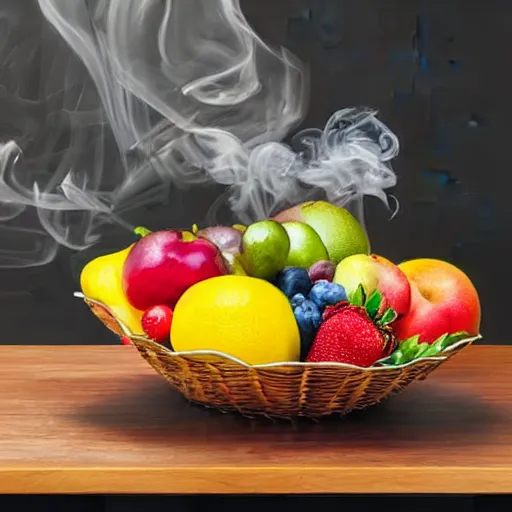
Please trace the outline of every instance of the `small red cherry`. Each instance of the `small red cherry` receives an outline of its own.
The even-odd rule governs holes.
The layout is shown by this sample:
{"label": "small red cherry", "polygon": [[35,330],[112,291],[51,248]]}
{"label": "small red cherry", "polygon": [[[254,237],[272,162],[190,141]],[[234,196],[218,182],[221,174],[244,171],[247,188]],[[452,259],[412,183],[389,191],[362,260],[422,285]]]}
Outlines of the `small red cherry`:
{"label": "small red cherry", "polygon": [[148,337],[160,343],[169,341],[173,312],[171,308],[165,305],[157,305],[149,308],[145,311],[142,317],[142,329]]}

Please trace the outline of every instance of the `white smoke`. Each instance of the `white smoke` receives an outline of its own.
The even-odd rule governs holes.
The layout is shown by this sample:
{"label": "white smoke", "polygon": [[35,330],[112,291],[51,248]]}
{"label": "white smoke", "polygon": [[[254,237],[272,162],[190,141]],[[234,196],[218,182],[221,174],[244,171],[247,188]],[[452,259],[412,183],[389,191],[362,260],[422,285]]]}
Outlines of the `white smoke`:
{"label": "white smoke", "polygon": [[42,265],[54,259],[59,244],[79,251],[99,241],[99,227],[107,221],[130,227],[122,217],[127,211],[162,199],[172,185],[187,186],[212,182],[226,186],[226,191],[212,207],[211,223],[218,208],[226,201],[242,223],[264,218],[321,190],[328,199],[343,206],[350,205],[363,223],[362,199],[371,194],[388,203],[384,189],[394,186],[396,178],[388,162],[398,153],[398,140],[376,117],[375,111],[348,108],[335,113],[323,130],[305,130],[296,135],[289,147],[281,141],[302,121],[306,112],[309,80],[305,66],[285,49],[272,49],[255,33],[243,15],[238,0],[38,0],[38,6],[46,21],[42,30],[22,25],[27,17],[18,0],[5,0],[0,10],[0,104],[11,108],[4,123],[10,129],[0,134],[0,267]]}

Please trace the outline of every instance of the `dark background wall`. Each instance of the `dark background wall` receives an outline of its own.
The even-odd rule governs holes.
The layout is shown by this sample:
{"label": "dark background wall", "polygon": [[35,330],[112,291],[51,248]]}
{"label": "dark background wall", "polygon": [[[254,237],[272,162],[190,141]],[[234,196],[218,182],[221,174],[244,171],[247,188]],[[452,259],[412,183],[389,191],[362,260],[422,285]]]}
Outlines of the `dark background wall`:
{"label": "dark background wall", "polygon": [[[367,219],[374,252],[381,253],[396,261],[414,257],[434,257],[450,260],[469,274],[481,294],[483,309],[482,331],[485,343],[506,344],[508,340],[508,288],[512,275],[507,248],[511,234],[510,173],[512,161],[510,124],[512,80],[509,52],[512,47],[512,4],[504,0],[491,0],[487,2],[398,0],[281,0],[277,2],[246,0],[241,3],[249,19],[265,40],[285,45],[310,66],[312,83],[309,113],[302,127],[322,126],[334,110],[355,105],[376,106],[383,121],[400,137],[401,153],[393,164],[399,180],[394,193],[400,201],[400,212],[391,222],[383,206],[370,198],[367,202]],[[83,263],[99,252],[117,249],[128,241],[126,234],[112,230],[95,249],[78,255],[63,249],[48,266],[14,270],[0,270],[0,317],[2,335],[0,343],[83,344],[119,343],[72,294],[78,287],[77,277]],[[201,222],[216,193],[211,190],[197,190],[182,197],[174,192],[167,204],[135,213],[137,222],[152,228]],[[0,114],[0,123],[9,122]]]}

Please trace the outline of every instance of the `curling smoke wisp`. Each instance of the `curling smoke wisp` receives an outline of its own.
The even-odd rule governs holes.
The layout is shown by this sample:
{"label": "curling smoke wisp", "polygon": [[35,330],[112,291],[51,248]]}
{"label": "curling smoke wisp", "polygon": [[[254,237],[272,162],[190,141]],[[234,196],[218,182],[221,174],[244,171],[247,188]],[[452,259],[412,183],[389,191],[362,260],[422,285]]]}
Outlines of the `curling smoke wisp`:
{"label": "curling smoke wisp", "polygon": [[306,115],[309,79],[305,66],[285,48],[272,49],[250,27],[237,0],[39,0],[33,6],[40,16],[37,24],[18,0],[4,0],[0,9],[0,137],[0,268],[41,265],[53,260],[60,244],[78,251],[97,243],[103,223],[112,223],[131,228],[122,218],[126,212],[166,198],[171,187],[212,183],[225,186],[226,192],[212,205],[210,223],[220,205],[226,203],[240,222],[249,222],[266,217],[319,191],[329,200],[352,209],[363,223],[362,202],[365,195],[375,195],[387,204],[386,190],[397,181],[389,162],[398,153],[398,138],[368,109],[345,108],[333,114],[323,129],[306,129],[295,135],[289,145],[282,142]]}

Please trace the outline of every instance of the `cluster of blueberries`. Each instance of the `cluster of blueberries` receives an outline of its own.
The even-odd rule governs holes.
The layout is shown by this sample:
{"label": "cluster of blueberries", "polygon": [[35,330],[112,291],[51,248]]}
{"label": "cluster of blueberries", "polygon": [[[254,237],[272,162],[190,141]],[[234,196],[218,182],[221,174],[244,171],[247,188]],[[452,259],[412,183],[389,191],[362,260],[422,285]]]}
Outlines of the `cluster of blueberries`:
{"label": "cluster of blueberries", "polygon": [[276,285],[288,298],[292,307],[299,329],[301,337],[301,360],[306,356],[322,321],[322,317],[325,307],[337,304],[348,299],[345,289],[342,285],[322,279],[313,283],[306,269],[298,267],[287,267],[278,274]]}

